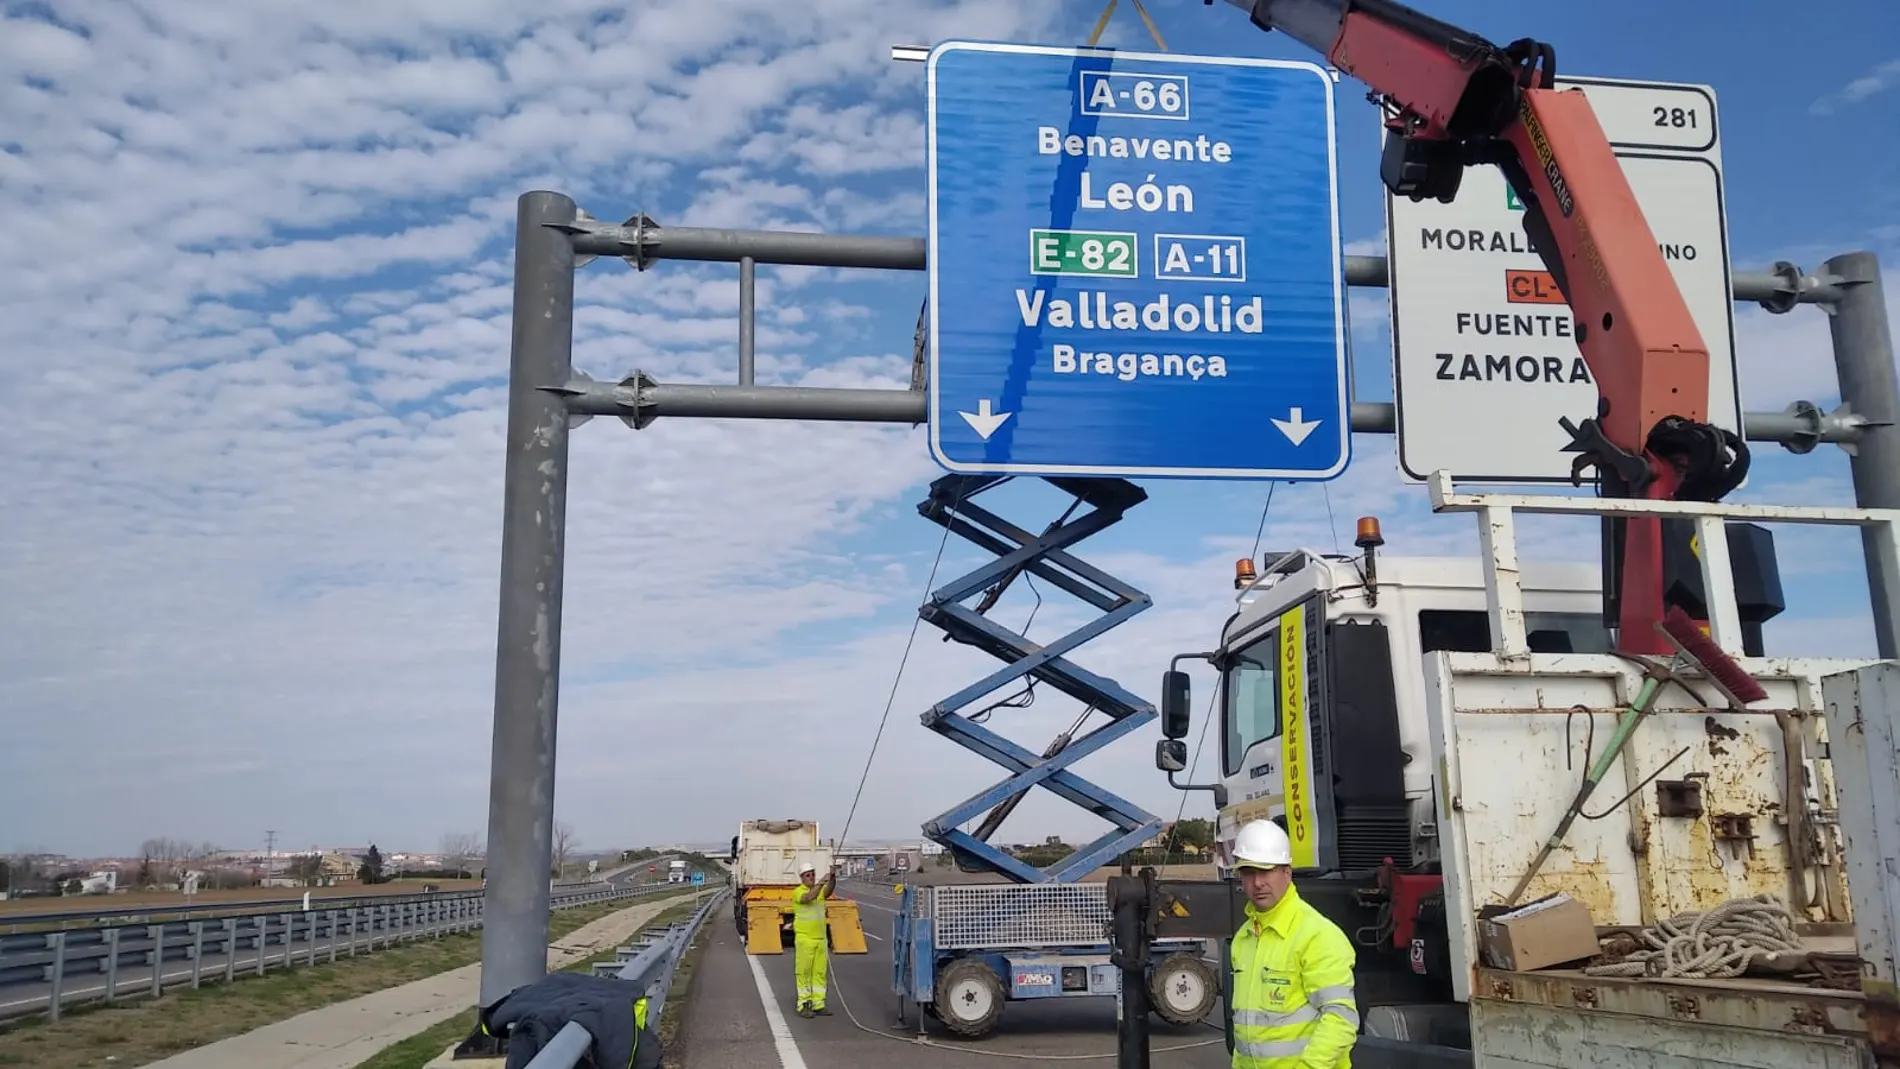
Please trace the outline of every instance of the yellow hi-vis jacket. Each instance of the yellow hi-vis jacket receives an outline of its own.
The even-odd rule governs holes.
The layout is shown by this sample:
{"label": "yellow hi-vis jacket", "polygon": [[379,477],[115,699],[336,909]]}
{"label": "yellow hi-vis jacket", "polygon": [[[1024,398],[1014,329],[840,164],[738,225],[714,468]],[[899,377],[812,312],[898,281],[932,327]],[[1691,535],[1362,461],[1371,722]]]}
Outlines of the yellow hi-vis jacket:
{"label": "yellow hi-vis jacket", "polygon": [[794,934],[799,937],[823,939],[827,932],[827,897],[823,884],[819,883],[808,888],[801,886],[795,889],[793,895],[794,907]]}
{"label": "yellow hi-vis jacket", "polygon": [[1350,1051],[1360,1027],[1354,992],[1355,950],[1347,935],[1289,887],[1284,897],[1266,912],[1248,903],[1246,921],[1232,940],[1234,1051],[1232,1069],[1350,1069]]}

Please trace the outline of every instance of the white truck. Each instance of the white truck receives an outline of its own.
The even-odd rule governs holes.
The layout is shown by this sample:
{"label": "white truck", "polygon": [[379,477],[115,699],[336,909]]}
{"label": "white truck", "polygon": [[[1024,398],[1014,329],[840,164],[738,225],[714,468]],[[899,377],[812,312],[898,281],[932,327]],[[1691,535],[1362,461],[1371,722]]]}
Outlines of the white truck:
{"label": "white truck", "polygon": [[[1434,511],[1477,511],[1486,556],[1472,559],[1380,559],[1377,520],[1362,520],[1358,558],[1301,550],[1237,564],[1238,605],[1206,657],[1219,672],[1219,861],[1225,876],[1238,826],[1265,817],[1289,828],[1300,890],[1360,944],[1356,983],[1366,1039],[1416,1044],[1418,1064],[1859,1069],[1900,1059],[1900,1019],[1892,984],[1900,885],[1877,843],[1900,838],[1894,733],[1900,665],[1888,660],[1764,655],[1758,622],[1781,608],[1771,540],[1752,523],[1724,528],[1723,519],[1871,525],[1900,560],[1894,512],[1457,494],[1442,475],[1431,484]],[[1611,653],[1596,565],[1519,565],[1513,510],[1549,513],[1665,512],[1697,525],[1673,580],[1708,595],[1709,638],[1768,696],[1744,704],[1725,699],[1699,665]],[[1186,672],[1165,677],[1160,768],[1180,771],[1189,698]],[[1507,905],[1562,905],[1572,927],[1530,937]],[[1690,922],[1713,923],[1717,911],[1746,914],[1757,934],[1724,931],[1698,945]],[[1588,773],[1602,785],[1549,850]],[[1512,938],[1569,940],[1554,956],[1511,945]],[[1675,670],[1652,689],[1658,663]],[[1717,950],[1697,966],[1689,949]],[[1654,691],[1644,716],[1628,711]]]}
{"label": "white truck", "polygon": [[673,859],[668,865],[667,883],[684,883],[687,879],[687,863],[682,859]]}
{"label": "white truck", "polygon": [[[821,880],[833,863],[832,849],[820,839],[818,822],[793,819],[756,819],[743,822],[731,842],[730,879],[734,892],[734,916],[738,931],[746,937],[749,954],[777,954],[792,941],[793,893],[800,883],[799,870],[809,864]],[[834,953],[866,954],[867,950],[856,902],[841,896],[832,898],[827,909],[830,945]]]}

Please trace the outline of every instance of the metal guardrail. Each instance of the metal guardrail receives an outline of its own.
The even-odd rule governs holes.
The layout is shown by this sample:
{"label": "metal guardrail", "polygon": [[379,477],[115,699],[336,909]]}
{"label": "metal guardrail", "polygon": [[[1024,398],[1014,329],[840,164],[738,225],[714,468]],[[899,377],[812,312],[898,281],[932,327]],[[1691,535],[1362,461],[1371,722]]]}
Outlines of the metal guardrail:
{"label": "metal guardrail", "polygon": [[[667,995],[683,954],[705,921],[718,908],[730,890],[722,888],[709,897],[686,923],[644,931],[639,942],[618,948],[619,961],[598,963],[593,968],[594,974],[611,976],[638,984],[647,996],[649,1025],[657,1033]],[[594,1043],[592,1034],[580,1023],[569,1021],[527,1065],[526,1069],[575,1069]]]}
{"label": "metal guardrail", "polygon": [[[225,918],[0,936],[0,1020],[43,1013],[56,1022],[65,1006],[96,999],[109,1002],[146,993],[156,998],[167,987],[199,987],[209,977],[231,982],[241,974],[263,976],[268,969],[330,962],[406,942],[475,930],[483,924],[484,900],[480,892],[369,900],[362,905],[333,907],[313,901],[312,908],[252,912]],[[590,886],[585,889],[554,892],[549,903],[555,909],[681,892],[681,885],[660,883],[626,887]],[[103,976],[100,984],[75,991],[68,986],[75,975]],[[149,975],[130,979],[120,975],[127,969],[149,970]],[[222,957],[207,971],[207,957]],[[186,963],[168,972],[166,962]]]}
{"label": "metal guardrail", "polygon": [[[114,919],[209,916],[231,914],[254,915],[260,911],[303,910],[303,896],[293,898],[240,900],[152,905],[78,911],[61,911],[33,914],[0,913],[0,930],[55,926],[63,928],[95,927],[99,921]],[[461,890],[312,898],[310,908],[343,909],[366,905],[462,898],[480,898],[484,893],[481,888]],[[552,884],[553,895],[599,887],[610,880],[591,880]]]}

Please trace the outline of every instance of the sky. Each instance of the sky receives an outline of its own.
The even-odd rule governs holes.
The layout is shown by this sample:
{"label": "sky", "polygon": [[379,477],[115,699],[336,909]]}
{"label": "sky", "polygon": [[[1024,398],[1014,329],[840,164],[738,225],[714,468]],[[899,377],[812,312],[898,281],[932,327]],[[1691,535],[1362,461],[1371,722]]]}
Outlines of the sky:
{"label": "sky", "polygon": [[[0,850],[122,853],[157,835],[227,846],[358,844],[427,851],[449,832],[486,833],[515,197],[531,188],[566,191],[596,218],[698,226],[923,236],[924,67],[890,60],[889,46],[969,39],[1080,45],[1102,8],[1096,1],[648,0],[341,0],[319,5],[262,0],[0,0],[0,419],[9,428],[0,457]],[[921,427],[664,419],[640,431],[596,418],[573,435],[556,806],[583,848],[726,839],[744,818],[798,816],[854,837],[906,837],[1002,773],[918,724],[922,711],[996,666],[925,627],[897,672],[924,591],[987,560],[915,513],[936,468]],[[1900,264],[1900,139],[1879,136],[1900,96],[1900,8],[1854,0],[1811,22],[1756,4],[1433,0],[1429,12],[1504,42],[1525,35],[1555,42],[1563,73],[1704,83],[1718,92],[1730,252],[1738,270],[1868,248]],[[1350,548],[1357,516],[1380,516],[1392,555],[1472,552],[1472,518],[1430,516],[1422,488],[1399,479],[1390,436],[1358,436],[1351,468],[1332,483],[1276,486],[1251,481],[1146,481],[1149,500],[1081,553],[1152,594],[1155,606],[1075,657],[1152,700],[1171,654],[1210,646],[1232,605],[1232,562],[1254,548]],[[758,271],[758,374],[761,384],[904,387],[924,275],[763,267]],[[603,380],[639,369],[663,382],[731,382],[736,372],[736,267],[663,261],[644,273],[605,259],[580,271],[576,366]],[[1768,629],[1772,653],[1872,654],[1859,550],[1851,531],[1779,533],[1789,611]],[[1838,402],[1824,314],[1736,307],[1741,394],[1749,411]],[[1384,248],[1374,115],[1350,81],[1337,88],[1341,238],[1353,253]],[[1152,0],[1148,9],[1174,52],[1309,59],[1296,43],[1257,31],[1231,6]],[[1851,504],[1846,456],[1831,446],[1800,457],[1763,443],[1744,500]],[[1205,793],[1182,798],[1153,770],[1151,729],[1076,767],[1166,819],[1211,812]],[[1352,354],[1360,399],[1392,397],[1385,293],[1352,291]],[[998,836],[1008,842],[1094,835],[1095,820],[1037,791]],[[989,726],[1038,751],[1077,711],[1046,688],[1029,709],[997,711]],[[993,495],[1012,520],[1039,529],[1067,504],[1044,484],[1019,480]],[[1595,559],[1581,520],[1526,526],[1526,555]],[[1046,641],[1084,616],[1053,592],[1030,633]],[[1125,4],[1102,43],[1153,47]],[[1018,588],[995,611],[1020,627],[1033,592]]]}

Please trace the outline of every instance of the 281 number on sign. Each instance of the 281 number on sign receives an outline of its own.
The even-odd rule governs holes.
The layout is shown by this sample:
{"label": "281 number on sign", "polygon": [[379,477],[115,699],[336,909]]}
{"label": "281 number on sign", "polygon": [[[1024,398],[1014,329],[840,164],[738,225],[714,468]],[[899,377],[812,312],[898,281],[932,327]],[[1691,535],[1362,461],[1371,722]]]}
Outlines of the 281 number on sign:
{"label": "281 number on sign", "polygon": [[1697,128],[1697,117],[1696,110],[1692,108],[1653,106],[1652,111],[1654,126],[1672,128]]}

